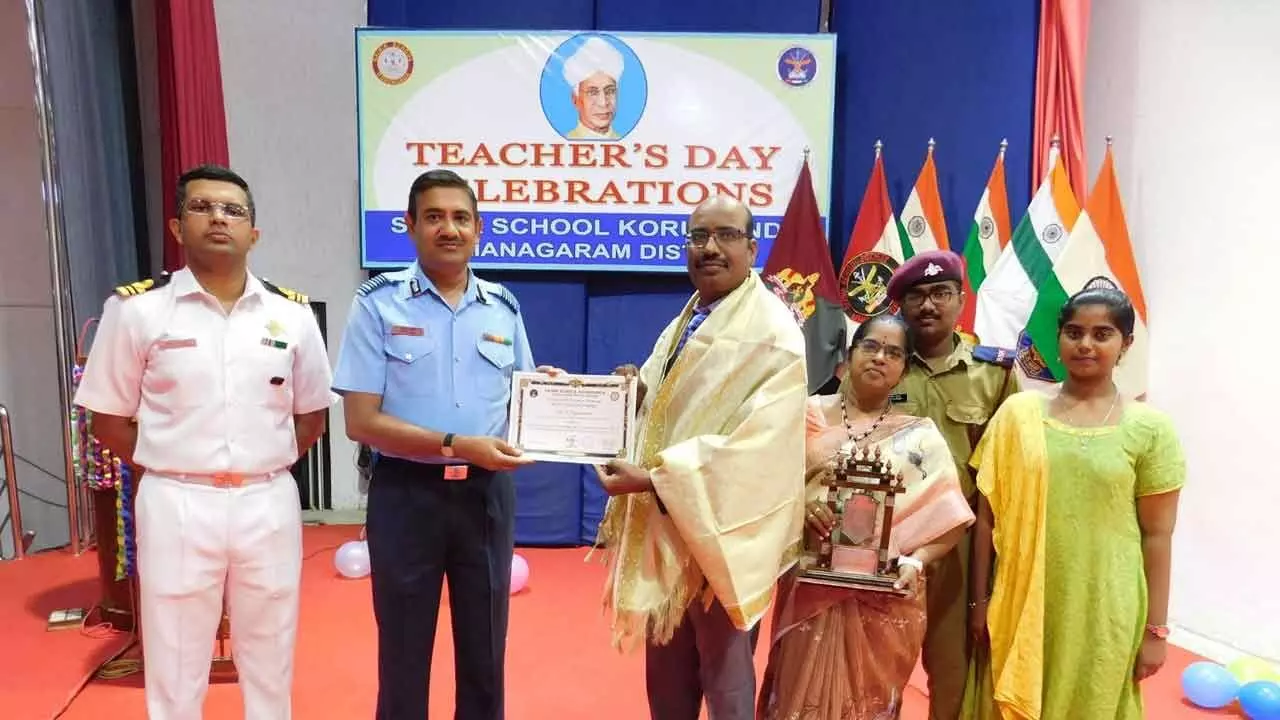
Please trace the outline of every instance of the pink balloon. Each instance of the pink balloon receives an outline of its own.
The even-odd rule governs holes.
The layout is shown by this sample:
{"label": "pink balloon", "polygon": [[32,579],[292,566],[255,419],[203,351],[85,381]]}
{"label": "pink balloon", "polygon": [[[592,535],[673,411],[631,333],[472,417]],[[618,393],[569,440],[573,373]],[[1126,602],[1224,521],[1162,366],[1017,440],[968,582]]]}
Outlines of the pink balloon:
{"label": "pink balloon", "polygon": [[527,584],[529,577],[529,567],[527,562],[520,554],[513,554],[511,566],[511,571],[510,594],[515,594],[521,591]]}

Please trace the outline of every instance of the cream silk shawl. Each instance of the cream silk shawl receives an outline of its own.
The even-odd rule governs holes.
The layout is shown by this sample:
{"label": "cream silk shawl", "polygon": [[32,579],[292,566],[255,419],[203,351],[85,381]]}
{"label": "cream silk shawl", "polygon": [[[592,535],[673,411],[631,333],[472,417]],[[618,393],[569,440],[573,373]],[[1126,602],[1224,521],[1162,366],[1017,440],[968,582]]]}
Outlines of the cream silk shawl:
{"label": "cream silk shawl", "polygon": [[697,329],[664,379],[661,375],[696,304],[696,295],[664,330],[639,374],[649,391],[640,409],[636,464],[650,470],[654,486],[668,513],[660,512],[653,492],[611,497],[600,530],[600,541],[609,548],[609,575],[605,589],[605,607],[612,613],[614,645],[632,645],[641,639],[662,645],[669,641],[691,602],[718,599],[737,628],[748,629],[764,617],[776,579],[797,560],[802,528],[805,460],[806,371],[804,338],[790,310],[752,273],[740,287],[728,294]]}

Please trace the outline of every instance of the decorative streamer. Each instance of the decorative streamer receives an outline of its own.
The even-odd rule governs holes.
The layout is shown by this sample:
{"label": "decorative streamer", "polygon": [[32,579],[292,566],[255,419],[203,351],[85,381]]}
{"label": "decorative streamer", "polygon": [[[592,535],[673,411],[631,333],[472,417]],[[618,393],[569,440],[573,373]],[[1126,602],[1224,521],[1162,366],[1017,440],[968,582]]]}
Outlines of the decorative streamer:
{"label": "decorative streamer", "polygon": [[118,543],[116,579],[133,578],[136,573],[136,547],[134,519],[130,503],[126,500],[132,496],[133,474],[128,466],[117,459],[118,480],[117,485],[117,531]]}

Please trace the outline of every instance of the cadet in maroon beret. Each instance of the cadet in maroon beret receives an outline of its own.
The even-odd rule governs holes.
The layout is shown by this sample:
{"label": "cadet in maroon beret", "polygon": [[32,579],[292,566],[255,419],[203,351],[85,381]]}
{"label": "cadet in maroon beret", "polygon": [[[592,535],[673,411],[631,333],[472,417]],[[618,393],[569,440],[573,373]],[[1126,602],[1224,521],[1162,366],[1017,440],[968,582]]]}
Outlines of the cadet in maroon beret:
{"label": "cadet in maroon beret", "polygon": [[891,300],[901,304],[903,295],[911,288],[923,283],[933,284],[948,281],[954,281],[959,289],[963,287],[964,264],[960,256],[952,252],[939,250],[926,252],[916,255],[901,265],[893,274],[887,286],[887,293]]}
{"label": "cadet in maroon beret", "polygon": [[[963,491],[976,508],[976,482],[967,462],[991,417],[1002,402],[1021,388],[1012,367],[1013,352],[973,345],[955,330],[965,302],[964,263],[957,254],[947,251],[931,251],[915,255],[896,270],[887,286],[887,295],[901,307],[902,315],[915,336],[915,353],[908,360],[906,372],[890,398],[901,413],[930,418],[944,435],[956,464]],[[967,638],[985,624],[988,578],[969,577],[972,527],[954,549],[927,568],[926,603],[928,621],[923,652],[924,666],[928,674],[931,720],[954,720],[960,714],[972,643]],[[972,548],[990,554],[991,548]]]}

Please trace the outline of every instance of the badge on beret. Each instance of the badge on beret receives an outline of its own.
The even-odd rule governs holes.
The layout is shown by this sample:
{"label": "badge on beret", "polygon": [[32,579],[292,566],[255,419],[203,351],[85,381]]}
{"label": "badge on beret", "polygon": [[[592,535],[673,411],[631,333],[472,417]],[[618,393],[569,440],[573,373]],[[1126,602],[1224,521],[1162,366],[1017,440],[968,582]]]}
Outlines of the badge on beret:
{"label": "badge on beret", "polygon": [[886,312],[896,312],[897,306],[888,296],[887,285],[898,265],[894,258],[884,253],[869,251],[858,254],[844,264],[840,279],[844,310],[851,318],[860,323]]}

